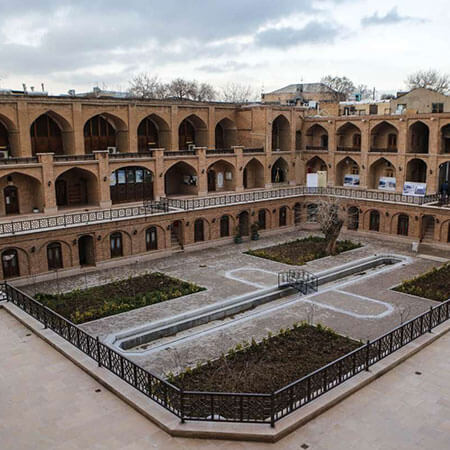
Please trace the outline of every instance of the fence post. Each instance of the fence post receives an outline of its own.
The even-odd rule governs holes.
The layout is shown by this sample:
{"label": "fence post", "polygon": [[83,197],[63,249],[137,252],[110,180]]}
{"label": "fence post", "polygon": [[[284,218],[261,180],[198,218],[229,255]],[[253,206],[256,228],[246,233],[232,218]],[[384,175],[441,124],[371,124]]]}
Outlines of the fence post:
{"label": "fence post", "polygon": [[366,349],[366,353],[365,370],[368,371],[369,371],[369,367],[370,351],[370,340],[367,340]]}
{"label": "fence post", "polygon": [[274,394],[272,391],[270,399],[270,407],[271,411],[270,418],[270,425],[273,429],[275,426],[275,411],[274,398]]}
{"label": "fence post", "polygon": [[185,423],[184,414],[184,392],[183,388],[180,388],[180,415],[181,423]]}
{"label": "fence post", "polygon": [[97,349],[98,363],[98,367],[101,367],[101,363],[100,346],[99,338],[100,337],[96,336],[96,345]]}
{"label": "fence post", "polygon": [[432,331],[432,315],[433,309],[430,305],[429,317],[430,315],[429,320],[429,327],[428,332],[431,333]]}

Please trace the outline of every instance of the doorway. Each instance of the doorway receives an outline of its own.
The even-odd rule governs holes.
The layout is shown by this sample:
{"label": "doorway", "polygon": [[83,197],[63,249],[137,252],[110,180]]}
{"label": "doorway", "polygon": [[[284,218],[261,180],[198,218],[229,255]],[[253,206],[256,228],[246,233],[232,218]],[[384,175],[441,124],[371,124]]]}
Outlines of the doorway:
{"label": "doorway", "polygon": [[248,236],[249,234],[249,213],[246,211],[244,211],[239,214],[238,219],[239,217],[239,232],[241,236]]}
{"label": "doorway", "polygon": [[17,250],[11,249],[12,250],[7,250],[2,253],[2,261],[3,275],[5,279],[12,278],[20,276],[19,262],[18,257]]}
{"label": "doorway", "polygon": [[67,184],[65,180],[57,180],[55,184],[56,196],[56,201],[58,206],[67,206],[68,202],[67,197]]}
{"label": "doorway", "polygon": [[78,240],[79,260],[80,266],[84,266],[95,265],[94,243],[92,235],[83,235]]}
{"label": "doorway", "polygon": [[19,214],[19,208],[18,191],[17,187],[13,186],[7,186],[4,190],[5,213],[8,214]]}
{"label": "doorway", "polygon": [[211,192],[216,191],[216,174],[214,170],[209,170],[207,173],[208,192]]}

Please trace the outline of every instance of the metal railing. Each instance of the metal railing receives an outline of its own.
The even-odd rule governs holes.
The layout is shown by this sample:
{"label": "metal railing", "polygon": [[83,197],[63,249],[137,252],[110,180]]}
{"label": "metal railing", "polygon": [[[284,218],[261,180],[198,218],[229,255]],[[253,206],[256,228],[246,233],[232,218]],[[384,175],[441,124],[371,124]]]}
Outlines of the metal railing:
{"label": "metal railing", "polygon": [[370,150],[370,152],[374,152],[389,153],[397,153],[398,151],[398,149],[396,148],[383,148],[371,147]]}
{"label": "metal railing", "polygon": [[232,148],[229,148],[225,149],[207,149],[206,152],[207,155],[226,154],[234,154],[234,149]]}
{"label": "metal railing", "polygon": [[278,287],[283,288],[289,286],[294,288],[306,295],[311,291],[317,292],[319,283],[317,276],[311,273],[301,269],[293,270],[283,271],[278,273]]}
{"label": "metal railing", "polygon": [[263,147],[260,147],[256,148],[244,148],[243,151],[244,155],[246,152],[247,154],[258,153],[264,153],[264,149]]}
{"label": "metal railing", "polygon": [[39,157],[36,156],[32,157],[15,157],[1,158],[0,160],[0,164],[6,165],[13,164],[23,164],[38,163],[38,158]]}
{"label": "metal railing", "polygon": [[193,156],[197,153],[196,152],[195,150],[177,150],[173,151],[164,151],[164,156],[170,156],[168,157],[175,156]]}
{"label": "metal railing", "polygon": [[57,229],[75,226],[89,225],[93,223],[120,220],[135,217],[144,217],[150,215],[170,212],[168,202],[164,201],[145,201],[144,206],[134,206],[87,211],[63,214],[56,216],[46,216],[20,220],[10,222],[0,223],[0,236],[5,235],[44,231],[50,229]]}
{"label": "metal railing", "polygon": [[189,420],[219,422],[263,423],[274,426],[277,421],[305,405],[371,366],[449,319],[450,313],[450,299],[434,307],[389,332],[302,378],[272,393],[242,393],[186,391],[151,373],[84,331],[79,327],[18,289],[5,282],[1,286],[3,298],[11,302],[73,345],[98,363],[99,366],[105,368],[184,421]]}
{"label": "metal railing", "polygon": [[361,152],[361,147],[354,147],[342,146],[338,146],[337,149],[337,151],[348,152]]}
{"label": "metal railing", "polygon": [[138,158],[152,158],[153,156],[153,151],[148,151],[144,152],[140,152],[134,153],[130,152],[124,153],[113,153],[109,154],[109,158],[112,159],[117,159]]}
{"label": "metal railing", "polygon": [[328,147],[322,146],[320,146],[306,145],[306,150],[313,150],[324,151],[328,151]]}
{"label": "metal railing", "polygon": [[[430,203],[438,204],[442,196],[438,194],[433,194],[422,197],[414,196],[408,196],[398,193],[375,191],[368,191],[360,189],[341,187],[311,188],[303,186],[272,189],[185,199],[178,199],[174,198],[162,199],[167,208],[173,208],[185,210],[196,210],[235,204],[242,204],[281,198],[309,196],[313,195],[342,197],[351,199],[380,201],[412,205],[422,205]],[[0,236],[5,235],[42,231],[67,227],[86,225],[97,222],[120,220],[132,217],[141,217],[158,212],[169,212],[169,210],[159,209],[155,206],[154,211],[150,213],[148,209],[143,206],[130,206],[128,207],[87,211],[24,219],[7,222],[0,222]],[[155,201],[155,205],[159,203]]]}
{"label": "metal railing", "polygon": [[93,154],[85,154],[81,155],[54,155],[54,158],[53,156],[55,162],[74,161],[84,161],[95,160],[95,155]]}

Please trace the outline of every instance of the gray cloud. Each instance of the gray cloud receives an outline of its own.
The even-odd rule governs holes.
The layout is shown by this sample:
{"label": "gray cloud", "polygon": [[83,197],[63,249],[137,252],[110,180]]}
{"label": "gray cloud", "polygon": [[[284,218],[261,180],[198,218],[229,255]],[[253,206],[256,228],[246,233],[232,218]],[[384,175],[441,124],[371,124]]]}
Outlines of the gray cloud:
{"label": "gray cloud", "polygon": [[251,68],[253,69],[264,66],[262,63],[258,64],[250,64],[232,60],[230,60],[223,63],[207,64],[197,67],[197,70],[204,72],[211,73],[216,73],[235,72],[240,71]]}
{"label": "gray cloud", "polygon": [[315,21],[311,21],[302,28],[298,29],[288,27],[277,29],[269,29],[257,34],[255,38],[255,43],[260,46],[271,47],[286,48],[304,44],[309,44],[326,43],[333,42],[337,36],[341,33],[342,29],[331,23],[327,23]]}
{"label": "gray cloud", "polygon": [[415,18],[407,16],[401,16],[398,12],[397,7],[394,7],[383,16],[376,12],[373,15],[362,18],[361,23],[363,26],[367,26],[386,25],[395,24],[403,22],[414,21],[423,22],[423,19]]}

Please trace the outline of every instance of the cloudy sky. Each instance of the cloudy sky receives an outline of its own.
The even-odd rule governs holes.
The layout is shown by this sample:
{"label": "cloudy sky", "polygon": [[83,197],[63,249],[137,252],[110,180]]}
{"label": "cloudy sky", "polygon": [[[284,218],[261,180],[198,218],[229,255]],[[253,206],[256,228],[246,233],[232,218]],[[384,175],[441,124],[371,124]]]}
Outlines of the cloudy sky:
{"label": "cloudy sky", "polygon": [[15,0],[13,8],[10,0],[0,0],[0,88],[21,88],[22,83],[38,86],[43,82],[50,93],[62,93],[71,88],[81,91],[91,90],[95,84],[111,89],[126,89],[133,75],[140,72],[149,72],[167,81],[178,76],[209,82],[219,87],[230,81],[251,84],[257,92],[272,90],[294,82],[313,82],[328,74],[346,75],[357,84],[362,83],[383,91],[400,89],[407,74],[421,68],[434,68],[450,73],[448,22],[450,18],[447,0],[137,0]]}

